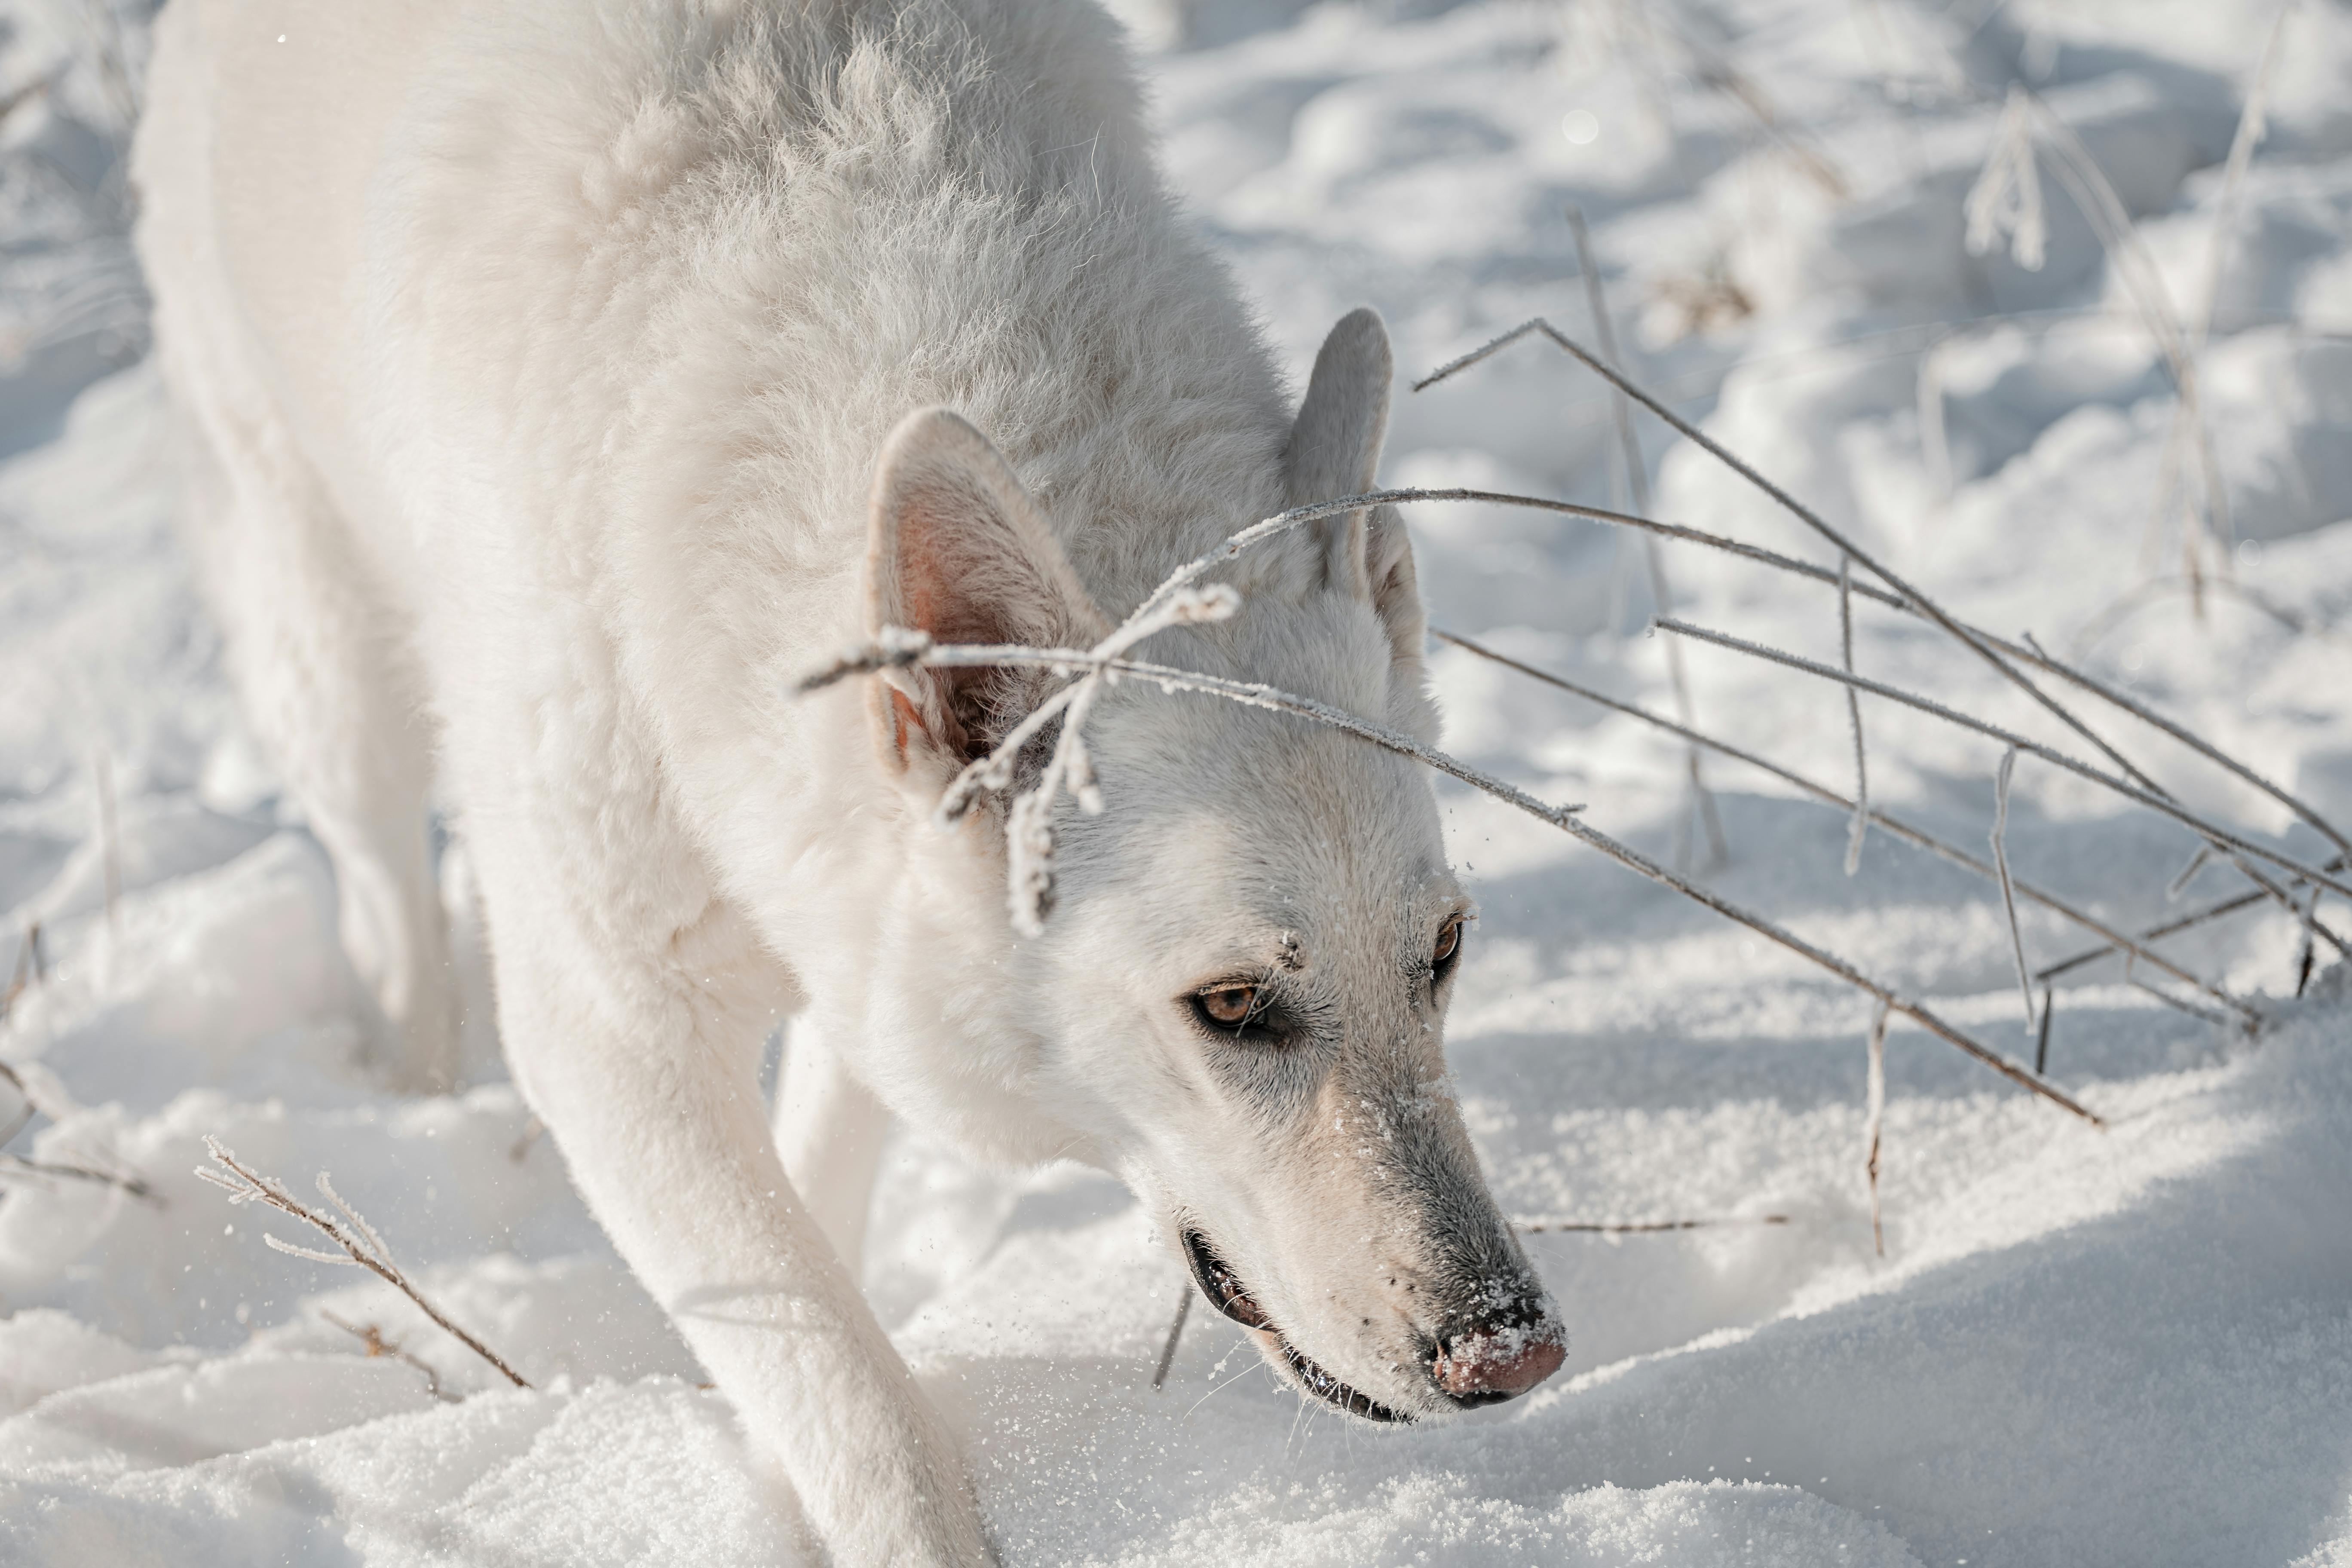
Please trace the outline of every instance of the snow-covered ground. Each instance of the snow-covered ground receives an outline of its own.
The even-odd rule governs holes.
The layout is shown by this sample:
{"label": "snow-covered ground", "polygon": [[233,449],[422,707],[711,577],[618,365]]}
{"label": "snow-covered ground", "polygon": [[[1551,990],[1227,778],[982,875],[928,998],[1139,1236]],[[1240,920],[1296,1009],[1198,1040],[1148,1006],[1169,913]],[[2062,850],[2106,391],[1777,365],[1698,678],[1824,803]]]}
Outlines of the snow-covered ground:
{"label": "snow-covered ground", "polygon": [[[1013,1563],[2352,1564],[2352,984],[2327,963],[2298,1000],[2296,921],[2265,905],[2168,941],[2165,951],[2267,1015],[2253,1042],[2162,1004],[2109,959],[2059,982],[2049,1070],[2109,1124],[2095,1131],[1898,1019],[1887,1044],[1883,1259],[1874,1252],[1864,1167],[1865,997],[1494,802],[1448,787],[1450,829],[1484,910],[1449,1033],[1470,1121],[1505,1208],[1531,1221],[1761,1220],[1665,1235],[1530,1237],[1575,1335],[1569,1368],[1533,1397],[1439,1430],[1373,1431],[1297,1402],[1223,1321],[1195,1313],[1162,1393],[1149,1384],[1181,1276],[1122,1189],[1092,1172],[981,1173],[912,1138],[896,1146],[877,1205],[868,1294],[964,1440]],[[1583,209],[1639,378],[1970,622],[2071,650],[2339,820],[2351,807],[2352,521],[2352,20],[2334,0],[2301,0],[2269,69],[2267,132],[2234,186],[2223,171],[2276,0],[1490,0],[1460,5],[1132,0],[1172,169],[1297,365],[1343,308],[1377,303],[1415,374],[1537,313],[1591,334],[1567,206]],[[44,1564],[774,1563],[806,1560],[788,1494],[746,1461],[726,1409],[590,1222],[499,1065],[457,839],[444,858],[473,991],[467,1090],[418,1100],[377,1087],[322,858],[241,724],[172,531],[168,451],[107,160],[118,104],[91,5],[4,0],[0,93],[56,72],[0,129],[0,975],[37,919],[47,967],[0,1022],[0,1050],[46,1106],[8,1152],[142,1177],[152,1192],[0,1169],[0,1562]],[[1998,889],[1874,833],[1849,880],[1843,817],[1744,767],[1709,763],[1732,855],[1704,879],[1904,988],[2000,1051],[2031,1058]],[[1641,553],[1599,526],[1528,511],[1426,505],[1412,516],[1434,623],[1658,711],[1674,705]],[[1664,856],[1686,826],[1678,747],[1655,732],[1448,648],[1435,658],[1452,748]],[[1613,433],[1602,387],[1552,349],[1528,343],[1400,405],[1386,479],[1610,500]],[[2006,847],[2017,874],[2137,928],[2244,885],[2218,864],[2168,900],[2190,837],[2030,759],[2020,765]],[[194,1179],[208,1132],[301,1190],[324,1168],[454,1317],[515,1361],[536,1390],[517,1392],[375,1281],[267,1249],[295,1231]],[[2027,83],[2110,183],[2130,227],[2102,241],[2042,138],[2042,266],[1968,246],[1968,209],[2013,82]],[[1853,768],[1843,699],[1812,679],[1697,646],[1685,649],[1700,726],[1843,790]],[[1865,699],[1873,799],[1972,851],[1986,845],[2000,744]],[[2192,350],[2210,292],[2219,308],[2198,379],[2235,544],[2194,606],[2167,458],[2177,399],[2145,311],[2159,287]],[[1835,591],[1677,545],[1664,554],[1679,616],[1834,661]],[[1822,542],[1704,454],[1643,420],[1660,515],[1834,565]],[[1857,668],[2054,742],[2063,733],[1919,622],[1858,605]],[[2185,799],[2298,855],[2322,854],[2320,836],[2140,727],[2103,711],[2102,726]],[[2077,948],[2081,933],[2028,904],[2021,931],[2036,967]],[[380,1330],[434,1371],[368,1349],[326,1314]]]}

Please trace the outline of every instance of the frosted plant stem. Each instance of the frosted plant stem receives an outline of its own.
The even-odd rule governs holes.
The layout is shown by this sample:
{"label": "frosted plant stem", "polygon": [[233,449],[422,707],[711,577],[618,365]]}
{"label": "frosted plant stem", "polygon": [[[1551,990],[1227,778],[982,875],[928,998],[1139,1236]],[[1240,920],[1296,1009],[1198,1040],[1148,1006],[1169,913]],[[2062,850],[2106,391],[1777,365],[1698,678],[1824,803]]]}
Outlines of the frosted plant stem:
{"label": "frosted plant stem", "polygon": [[[2202,415],[2195,357],[2158,268],[2111,183],[2074,132],[2037,95],[2020,88],[2036,112],[2039,127],[2053,154],[2053,171],[2095,230],[2118,278],[2139,310],[2152,339],[2170,367],[2179,400],[2179,426],[2188,432],[2200,462],[2207,500],[2206,526],[2217,544],[2231,532],[2228,502]],[[2184,568],[2201,607],[2202,572],[2193,530],[2185,537]],[[2169,506],[2170,478],[2158,499],[2158,517]],[[2168,442],[2168,468],[2176,444]]]}
{"label": "frosted plant stem", "polygon": [[1150,1385],[1155,1392],[1162,1391],[1191,1310],[1194,1291],[1193,1282],[1188,1277],[1183,1283],[1181,1295],[1152,1377]]}
{"label": "frosted plant stem", "polygon": [[2010,793],[2018,751],[2013,745],[2003,754],[1996,774],[1995,816],[1990,839],[2025,1015],[2026,1026],[2030,1032],[2035,1026],[2035,1011],[2005,847]]}
{"label": "frosted plant stem", "polygon": [[1578,359],[1755,487],[1837,549],[1870,571],[1916,614],[1935,623],[2128,773],[2142,778],[2134,765],[2062,704],[2032,682],[1986,639],[1967,627],[1824,520],[1690,422],[1540,318],[1536,318],[1433,372],[1414,385],[1416,391],[1480,362],[1525,337],[1538,334]]}
{"label": "frosted plant stem", "polygon": [[[1612,387],[1612,411],[1620,454],[1617,470],[1622,498],[1630,502],[1635,514],[1648,516],[1653,509],[1647,469],[1633,419],[1632,403],[1623,392]],[[1602,356],[1613,364],[1621,358],[1601,275],[1591,248],[1588,226],[1580,208],[1571,204],[1566,210],[1586,290],[1588,306]],[[1700,749],[1694,744],[1685,747],[1688,815],[1696,816],[1707,837],[1710,866],[1719,866],[1728,860],[1728,847],[1716,800],[1704,781]],[[1656,534],[1644,531],[1640,541],[1656,614],[1669,613],[1674,598]],[[1696,725],[1695,707],[1681,647],[1670,641],[1664,647],[1670,685],[1678,716],[1685,725]]]}
{"label": "frosted plant stem", "polygon": [[1855,687],[2005,743],[2103,786],[2125,799],[2168,816],[2221,847],[2260,858],[2336,893],[2352,898],[2352,888],[2293,858],[2254,843],[2197,815],[2167,795],[2152,793],[2014,732],[1894,687],[1724,634],[1663,618],[1657,624],[1659,628]]}
{"label": "frosted plant stem", "polygon": [[118,926],[122,883],[117,807],[110,758],[102,749],[96,757],[95,773],[100,820],[99,825],[103,871],[104,910],[110,930]]}
{"label": "frosted plant stem", "polygon": [[1874,1252],[1879,1258],[1885,1258],[1879,1185],[1885,1090],[1885,1045],[1890,1009],[1883,1001],[1875,1009],[1866,1047],[1866,1172]]}
{"label": "frosted plant stem", "polygon": [[2168,903],[2177,901],[2184,893],[2194,879],[2210,858],[2212,852],[2210,845],[2200,844],[2189,859],[2168,885],[2165,891],[2165,900]]}
{"label": "frosted plant stem", "polygon": [[[1867,772],[1864,729],[1859,706],[1859,693],[1850,685],[1845,693],[1853,748],[1855,778],[1854,805],[1843,864],[1844,874],[1851,879],[1858,870],[1869,821]],[[1842,557],[1839,574],[1839,598],[1842,653],[1844,668],[1851,674],[1854,668],[1851,592],[1851,557]]]}
{"label": "frosted plant stem", "polygon": [[70,1180],[115,1187],[132,1197],[159,1208],[164,1206],[164,1200],[140,1178],[83,1165],[44,1160],[10,1154],[0,1154],[0,1173]]}
{"label": "frosted plant stem", "polygon": [[2296,967],[2295,997],[2300,998],[2305,994],[2313,971],[2315,957],[2317,908],[2322,890],[2314,886],[2305,907]]}
{"label": "frosted plant stem", "polygon": [[1131,659],[1107,658],[1072,649],[942,645],[934,647],[897,628],[886,628],[874,646],[851,651],[798,684],[803,691],[861,669],[878,669],[893,663],[963,667],[996,664],[1039,665],[1136,676],[1169,691],[1191,691],[1288,713],[1341,730],[1427,763],[1572,836],[1617,863],[1773,942],[1870,994],[1992,1069],[2098,1127],[2105,1121],[2063,1091],[1968,1037],[1926,1007],[1772,921],[1688,880],[1576,817],[1581,806],[1555,807],[1392,729],[1310,699],[1272,688]]}
{"label": "frosted plant stem", "polygon": [[428,1391],[436,1399],[457,1404],[457,1397],[443,1391],[437,1371],[429,1363],[404,1350],[400,1342],[388,1339],[376,1323],[355,1324],[322,1307],[319,1310],[323,1320],[362,1341],[368,1359],[384,1357],[399,1361],[423,1373],[426,1376]]}
{"label": "frosted plant stem", "polygon": [[[1594,704],[1671,732],[1779,779],[1832,808],[1850,812],[1856,804],[1825,785],[1765,758],[1654,713],[1499,653],[1452,632],[1432,627],[1433,637]],[[2122,950],[2236,1011],[2251,1029],[2261,1018],[2256,1009],[2080,910],[2030,883],[2021,880],[2014,882],[2015,891],[2109,942],[2090,956]],[[1877,827],[1990,881],[1998,874],[1990,863],[1874,806],[1869,814]],[[2246,896],[2250,901],[2263,896],[2256,892]]]}
{"label": "frosted plant stem", "polygon": [[1774,1214],[1755,1216],[1615,1223],[1574,1221],[1542,1218],[1531,1219],[1514,1216],[1507,1222],[1521,1234],[1597,1234],[1605,1235],[1657,1234],[1720,1227],[1786,1226],[1790,1222],[1787,1215]]}
{"label": "frosted plant stem", "polygon": [[350,1228],[330,1215],[297,1201],[276,1178],[262,1175],[243,1163],[217,1137],[207,1133],[204,1141],[213,1160],[227,1173],[200,1165],[194,1174],[228,1193],[232,1205],[258,1200],[306,1223],[333,1240],[347,1257],[289,1244],[265,1232],[263,1239],[272,1249],[314,1261],[339,1264],[349,1262],[366,1268],[405,1295],[426,1317],[494,1367],[517,1388],[529,1389],[532,1386],[498,1354],[450,1320],[408,1280],[373,1226],[340,1198],[323,1172],[317,1180],[320,1192],[347,1219]]}
{"label": "frosted plant stem", "polygon": [[[2147,928],[2137,934],[2141,942],[2156,940],[2207,922],[2263,901],[2267,895],[2259,889],[2234,896],[2182,917]],[[2076,952],[2036,972],[2035,979],[2047,981],[2119,951],[2118,945],[2111,943]],[[2330,863],[2331,868],[2344,868],[2341,859]]]}

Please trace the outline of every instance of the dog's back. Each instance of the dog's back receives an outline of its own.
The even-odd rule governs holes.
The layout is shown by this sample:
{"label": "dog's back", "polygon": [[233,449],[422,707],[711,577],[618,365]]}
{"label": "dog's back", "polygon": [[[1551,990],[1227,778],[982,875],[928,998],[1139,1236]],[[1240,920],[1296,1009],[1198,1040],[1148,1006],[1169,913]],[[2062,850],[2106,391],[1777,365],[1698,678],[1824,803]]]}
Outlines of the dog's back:
{"label": "dog's back", "polygon": [[[364,6],[179,0],[166,12],[137,169],[167,374],[209,452],[200,543],[261,724],[346,875],[343,928],[391,1022],[422,1039],[426,1078],[446,1076],[440,938],[412,912],[429,891],[409,818],[428,771],[420,712],[443,729],[452,803],[478,816],[495,807],[467,774],[507,777],[525,709],[610,707],[582,765],[667,767],[646,807],[711,847],[748,880],[781,874],[802,847],[787,824],[796,783],[832,832],[826,776],[866,759],[811,754],[809,711],[773,700],[785,674],[860,634],[856,573],[875,452],[908,408],[944,403],[986,428],[1030,484],[1099,605],[1132,605],[1173,562],[1282,500],[1268,479],[1288,421],[1276,375],[1222,271],[1174,222],[1150,164],[1113,24],[1080,0],[928,0],[867,6],[639,5],[611,0],[375,0]],[[735,781],[696,770],[713,752],[762,759],[758,820],[738,814]],[[300,686],[283,678],[289,653],[333,673]],[[371,753],[356,774],[319,752]]]}

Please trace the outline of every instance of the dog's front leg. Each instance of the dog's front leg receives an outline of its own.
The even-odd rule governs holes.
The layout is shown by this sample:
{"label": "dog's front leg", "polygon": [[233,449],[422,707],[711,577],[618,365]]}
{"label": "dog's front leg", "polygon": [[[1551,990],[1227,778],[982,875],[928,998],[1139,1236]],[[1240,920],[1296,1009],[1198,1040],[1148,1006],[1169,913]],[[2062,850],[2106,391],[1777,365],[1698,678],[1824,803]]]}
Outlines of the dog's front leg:
{"label": "dog's front leg", "polygon": [[715,965],[685,952],[638,964],[585,952],[564,954],[535,921],[527,939],[500,947],[501,1022],[519,1081],[554,1134],[590,1206],[740,1413],[753,1442],[779,1458],[837,1564],[972,1565],[992,1563],[976,1505],[949,1439],[831,1247],[792,1188],[772,1140],[756,1078],[756,1019],[731,1015],[711,980]]}

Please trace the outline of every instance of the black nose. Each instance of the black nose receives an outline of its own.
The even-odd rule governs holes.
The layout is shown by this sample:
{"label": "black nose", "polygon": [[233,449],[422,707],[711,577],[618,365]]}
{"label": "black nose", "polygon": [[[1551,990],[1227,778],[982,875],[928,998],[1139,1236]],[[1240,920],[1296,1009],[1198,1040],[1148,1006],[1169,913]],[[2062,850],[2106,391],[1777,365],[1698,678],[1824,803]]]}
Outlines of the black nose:
{"label": "black nose", "polygon": [[1442,1337],[1430,1371],[1433,1381],[1454,1403],[1466,1408],[1501,1403],[1534,1388],[1559,1370],[1565,1359],[1566,1331],[1543,1300],[1515,1303],[1506,1310],[1465,1323]]}

